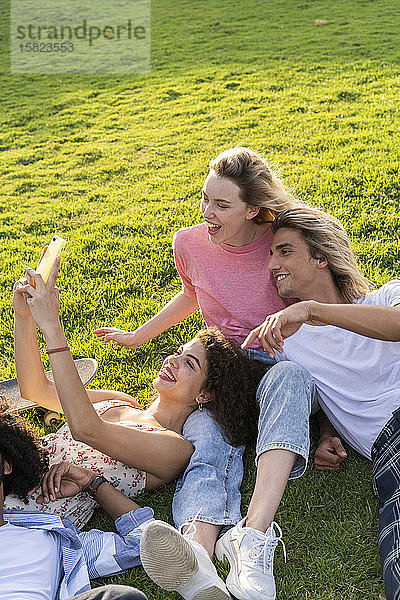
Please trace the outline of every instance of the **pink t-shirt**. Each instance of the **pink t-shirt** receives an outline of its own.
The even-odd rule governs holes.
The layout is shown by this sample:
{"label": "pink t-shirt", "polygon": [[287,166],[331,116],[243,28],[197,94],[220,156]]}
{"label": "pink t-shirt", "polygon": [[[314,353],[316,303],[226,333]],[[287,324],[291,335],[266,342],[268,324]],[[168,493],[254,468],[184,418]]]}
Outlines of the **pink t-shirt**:
{"label": "pink t-shirt", "polygon": [[[174,236],[173,245],[175,264],[181,278],[184,294],[196,298],[207,326],[215,326],[228,336],[242,343],[251,330],[262,323],[268,315],[283,309],[287,304],[279,297],[275,285],[267,268],[273,233],[268,229],[259,239],[245,246],[235,247],[224,244],[213,244],[208,237],[206,224],[202,223],[191,227],[180,229]],[[253,344],[254,348],[263,349],[257,339]]]}

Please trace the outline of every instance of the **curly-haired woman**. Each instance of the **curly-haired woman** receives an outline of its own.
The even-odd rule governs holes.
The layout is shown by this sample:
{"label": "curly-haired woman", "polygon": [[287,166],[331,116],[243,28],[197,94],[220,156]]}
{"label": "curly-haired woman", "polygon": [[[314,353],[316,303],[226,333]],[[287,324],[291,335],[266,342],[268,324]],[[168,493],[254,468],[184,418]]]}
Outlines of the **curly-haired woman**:
{"label": "curly-haired woman", "polygon": [[[143,489],[152,490],[174,479],[186,466],[193,451],[192,444],[181,435],[183,423],[191,412],[206,404],[232,445],[241,445],[249,438],[250,430],[245,424],[249,412],[255,411],[255,379],[250,375],[254,366],[235,343],[214,328],[199,332],[195,338],[166,358],[153,385],[159,396],[146,410],[142,410],[132,397],[118,392],[99,390],[85,390],[81,383],[71,356],[60,321],[58,291],[54,286],[59,264],[58,260],[47,285],[33,270],[26,270],[32,284],[35,279],[35,288],[26,281],[17,283],[14,288],[13,302],[15,315],[15,355],[18,380],[22,396],[50,409],[64,412],[67,424],[55,433],[45,437],[42,442],[48,450],[51,462],[67,461],[93,469],[105,476],[122,492],[131,497]],[[84,525],[91,516],[95,503],[86,494],[38,505],[34,494],[29,500],[29,508],[59,513],[79,526]],[[44,373],[37,342],[35,321],[45,337],[55,383],[49,382]],[[6,498],[6,507],[27,507],[15,497]],[[233,396],[235,400],[235,411],[230,410]]]}

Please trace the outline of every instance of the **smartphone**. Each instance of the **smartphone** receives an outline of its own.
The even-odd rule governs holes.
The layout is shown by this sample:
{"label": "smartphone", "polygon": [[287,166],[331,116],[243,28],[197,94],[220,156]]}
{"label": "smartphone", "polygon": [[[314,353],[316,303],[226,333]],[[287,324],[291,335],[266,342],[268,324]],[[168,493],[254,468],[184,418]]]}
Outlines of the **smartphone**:
{"label": "smartphone", "polygon": [[51,240],[43,257],[35,270],[42,276],[44,283],[47,283],[56,258],[61,255],[62,250],[66,247],[67,242],[64,239],[54,234]]}

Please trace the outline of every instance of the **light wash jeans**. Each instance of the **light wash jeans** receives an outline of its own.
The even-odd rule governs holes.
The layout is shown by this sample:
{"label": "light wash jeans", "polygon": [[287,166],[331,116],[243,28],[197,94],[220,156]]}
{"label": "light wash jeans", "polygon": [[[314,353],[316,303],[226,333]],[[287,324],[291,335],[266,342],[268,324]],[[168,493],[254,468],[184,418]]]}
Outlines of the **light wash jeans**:
{"label": "light wash jeans", "polygon": [[[242,518],[240,508],[241,499],[240,488],[243,476],[243,464],[242,459],[244,447],[233,448],[226,441],[207,409],[200,411],[196,410],[187,419],[183,429],[183,435],[193,443],[195,449],[187,469],[178,481],[173,503],[173,515],[176,527],[180,529],[182,525],[194,519],[218,525],[234,525]],[[249,357],[265,362],[267,371],[260,383],[257,392],[257,400],[260,406],[259,429],[256,450],[256,463],[260,455],[265,451],[278,448],[290,450],[299,455],[289,478],[300,477],[306,469],[310,444],[309,437],[309,416],[317,410],[316,395],[313,381],[307,371],[294,363],[285,361],[278,363],[263,351],[248,350]]]}

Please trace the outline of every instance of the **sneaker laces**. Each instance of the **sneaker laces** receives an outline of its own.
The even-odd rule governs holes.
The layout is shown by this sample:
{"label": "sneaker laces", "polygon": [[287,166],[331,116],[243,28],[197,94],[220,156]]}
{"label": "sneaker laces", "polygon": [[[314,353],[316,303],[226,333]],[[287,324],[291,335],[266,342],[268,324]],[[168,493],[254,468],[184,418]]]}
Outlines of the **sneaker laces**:
{"label": "sneaker laces", "polygon": [[[282,530],[276,522],[272,522],[269,529],[272,533],[266,534],[265,539],[257,541],[249,550],[249,558],[259,562],[260,557],[262,560],[260,561],[263,566],[264,574],[270,566],[275,550],[279,542],[282,544],[285,563],[287,559],[286,554],[286,548],[282,538]],[[274,526],[278,531],[279,535],[275,535]]]}
{"label": "sneaker laces", "polygon": [[190,521],[184,522],[181,527],[180,530],[181,532],[185,526],[189,526],[188,527],[184,533],[182,533],[183,537],[187,537],[187,538],[192,540],[197,530],[195,523],[198,517],[202,510],[201,506],[194,518]]}

